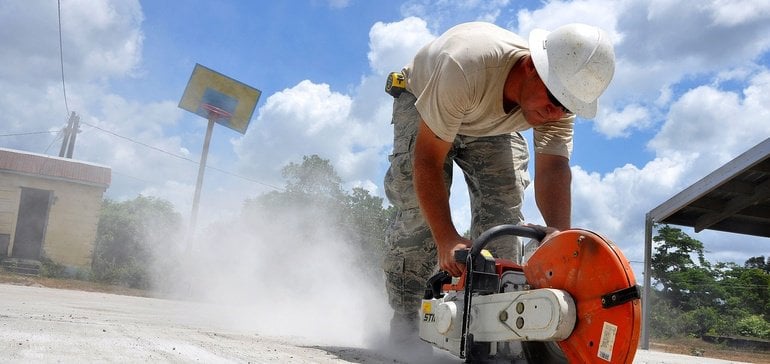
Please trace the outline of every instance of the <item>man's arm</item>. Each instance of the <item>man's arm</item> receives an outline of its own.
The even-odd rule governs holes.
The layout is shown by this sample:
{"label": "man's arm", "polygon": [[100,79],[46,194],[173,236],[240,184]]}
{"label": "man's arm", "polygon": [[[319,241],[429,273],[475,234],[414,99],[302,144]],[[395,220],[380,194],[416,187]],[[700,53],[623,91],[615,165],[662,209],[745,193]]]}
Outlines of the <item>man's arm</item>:
{"label": "man's arm", "polygon": [[547,226],[562,230],[568,230],[571,226],[571,172],[568,159],[562,156],[539,153],[535,153],[535,197],[537,205],[544,219]]}
{"label": "man's arm", "polygon": [[470,245],[470,241],[462,237],[457,231],[452,221],[447,190],[443,176],[444,163],[452,144],[437,137],[421,119],[415,143],[413,161],[413,181],[421,211],[430,228],[437,247],[440,268],[455,276],[460,276],[464,270],[464,265],[454,261],[454,250],[463,249]]}

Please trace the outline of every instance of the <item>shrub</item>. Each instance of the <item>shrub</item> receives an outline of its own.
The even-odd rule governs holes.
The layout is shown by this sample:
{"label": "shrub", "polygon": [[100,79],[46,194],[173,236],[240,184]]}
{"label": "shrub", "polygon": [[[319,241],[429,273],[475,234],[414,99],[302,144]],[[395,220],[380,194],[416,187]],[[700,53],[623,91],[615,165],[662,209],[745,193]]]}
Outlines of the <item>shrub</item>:
{"label": "shrub", "polygon": [[763,339],[770,339],[770,325],[761,315],[751,315],[739,320],[736,324],[738,335]]}

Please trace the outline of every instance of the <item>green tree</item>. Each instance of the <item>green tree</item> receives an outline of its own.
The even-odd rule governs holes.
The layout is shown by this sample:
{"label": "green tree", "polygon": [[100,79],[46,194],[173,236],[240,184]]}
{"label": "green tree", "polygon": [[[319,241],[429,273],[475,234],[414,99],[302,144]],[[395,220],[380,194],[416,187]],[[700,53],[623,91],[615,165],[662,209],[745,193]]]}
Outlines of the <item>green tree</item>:
{"label": "green tree", "polygon": [[329,161],[316,155],[303,156],[302,163],[290,163],[282,169],[282,174],[287,183],[283,191],[273,191],[245,201],[242,217],[247,225],[262,221],[272,221],[274,225],[297,226],[307,243],[316,242],[319,232],[318,225],[323,225],[323,231],[333,230],[335,237],[344,239],[361,253],[361,266],[366,268],[366,274],[381,274],[380,264],[385,248],[384,238],[386,228],[393,215],[392,208],[383,208],[383,199],[372,195],[365,189],[357,187],[348,192],[343,189],[342,181]]}
{"label": "green tree", "polygon": [[[703,306],[708,306],[716,303],[724,294],[722,287],[716,282],[715,275],[710,263],[704,258],[704,248],[701,242],[690,237],[680,229],[664,225],[658,229],[658,234],[652,239],[657,245],[651,261],[652,278],[661,286],[661,296],[673,306],[688,311]],[[692,255],[697,257],[698,263],[693,262]]]}
{"label": "green tree", "polygon": [[[341,187],[341,179],[331,165],[329,161],[316,155],[304,156],[301,165],[293,162],[282,168],[282,175],[286,181],[285,188],[281,191],[272,191],[252,199],[247,200],[244,205],[246,210],[290,211],[302,210],[307,213],[317,212],[327,217],[335,217],[341,215],[341,208],[344,208],[346,196]],[[334,216],[328,216],[329,212]]]}
{"label": "green tree", "polygon": [[759,256],[755,257],[752,257],[746,260],[744,267],[747,268],[754,268],[762,270],[767,273],[770,273],[770,257],[766,260],[764,256]]}
{"label": "green tree", "polygon": [[287,181],[285,190],[289,193],[295,193],[313,196],[318,198],[323,196],[332,199],[341,199],[343,196],[341,185],[342,181],[328,160],[322,158],[317,155],[303,156],[302,164],[290,163],[282,169],[282,175]]}
{"label": "green tree", "polygon": [[755,264],[757,260],[751,258],[745,262],[743,267],[733,263],[720,263],[717,265],[720,269],[720,282],[727,293],[727,303],[731,309],[738,310],[747,314],[762,315],[765,317],[770,317],[770,274]]}
{"label": "green tree", "polygon": [[649,303],[654,309],[650,310],[650,327],[652,336],[660,338],[667,338],[679,336],[683,333],[685,324],[683,322],[684,313],[679,309],[673,306],[666,300],[660,297],[660,292],[656,290],[652,290],[648,305]]}
{"label": "green tree", "polygon": [[714,327],[717,325],[721,318],[717,310],[711,306],[705,306],[696,308],[683,314],[682,318],[685,326],[684,327],[685,332],[693,334],[700,337],[714,330]]}
{"label": "green tree", "polygon": [[352,189],[352,193],[346,196],[346,210],[342,222],[352,241],[357,243],[363,254],[365,260],[364,264],[373,269],[371,273],[380,272],[381,260],[385,253],[385,232],[396,210],[392,207],[383,209],[383,201],[381,197],[373,196],[365,189],[357,187]]}
{"label": "green tree", "polygon": [[97,235],[92,266],[92,273],[95,280],[108,283],[125,285],[134,288],[149,288],[151,284],[150,276],[155,252],[169,243],[170,239],[179,232],[181,217],[173,208],[170,202],[157,198],[140,196],[134,199],[122,202],[116,202],[109,199],[104,199],[97,229]]}
{"label": "green tree", "polygon": [[652,303],[658,312],[652,315],[652,333],[664,336],[673,336],[678,330],[680,335],[692,335],[701,336],[707,333],[763,337],[770,326],[766,319],[770,314],[770,276],[766,270],[767,263],[764,257],[753,257],[747,260],[743,266],[733,263],[717,263],[713,265],[704,258],[704,248],[701,242],[690,237],[679,229],[664,225],[658,229],[658,234],[653,239],[657,244],[651,262],[652,276],[660,290],[655,290]]}
{"label": "green tree", "polygon": [[753,337],[764,339],[770,339],[770,325],[761,315],[750,315],[745,317],[737,322],[737,328],[738,334],[742,336]]}

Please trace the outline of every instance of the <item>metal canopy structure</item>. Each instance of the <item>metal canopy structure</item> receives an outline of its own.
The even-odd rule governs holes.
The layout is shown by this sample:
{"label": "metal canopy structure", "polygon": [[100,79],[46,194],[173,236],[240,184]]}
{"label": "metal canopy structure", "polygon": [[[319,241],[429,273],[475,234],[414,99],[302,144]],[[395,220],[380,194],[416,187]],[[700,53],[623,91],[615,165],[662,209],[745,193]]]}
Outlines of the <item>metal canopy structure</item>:
{"label": "metal canopy structure", "polygon": [[649,349],[649,305],[645,303],[650,294],[651,277],[650,268],[652,249],[652,229],[654,224],[669,224],[692,227],[698,232],[706,229],[766,237],[770,237],[770,137],[742,154],[647,213],[646,217],[644,279],[644,297],[642,333],[642,349]]}

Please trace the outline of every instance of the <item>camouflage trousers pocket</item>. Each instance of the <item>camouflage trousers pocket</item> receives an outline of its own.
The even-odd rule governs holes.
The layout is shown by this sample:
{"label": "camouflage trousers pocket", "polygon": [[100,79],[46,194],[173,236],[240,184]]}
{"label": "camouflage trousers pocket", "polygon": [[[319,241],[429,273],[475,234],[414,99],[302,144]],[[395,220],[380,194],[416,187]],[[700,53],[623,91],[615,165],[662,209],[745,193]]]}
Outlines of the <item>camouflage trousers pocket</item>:
{"label": "camouflage trousers pocket", "polygon": [[405,259],[401,256],[387,256],[384,260],[383,267],[386,277],[386,287],[390,300],[391,306],[396,307],[402,306],[404,302],[404,293],[405,289],[404,278],[404,273]]}

